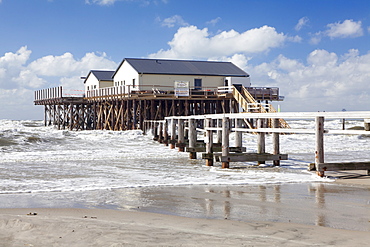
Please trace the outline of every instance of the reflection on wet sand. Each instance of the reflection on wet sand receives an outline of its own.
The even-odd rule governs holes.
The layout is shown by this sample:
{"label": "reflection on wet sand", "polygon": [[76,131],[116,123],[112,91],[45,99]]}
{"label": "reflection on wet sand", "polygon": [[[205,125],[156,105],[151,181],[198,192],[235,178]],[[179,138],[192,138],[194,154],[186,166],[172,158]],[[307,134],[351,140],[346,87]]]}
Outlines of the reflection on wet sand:
{"label": "reflection on wet sand", "polygon": [[369,188],[359,188],[320,183],[312,184],[292,184],[229,186],[200,186],[178,187],[164,187],[141,189],[139,193],[140,202],[134,199],[131,203],[141,203],[140,210],[192,217],[226,219],[246,221],[259,221],[290,222],[338,228],[370,231],[369,219],[370,215],[369,207],[365,204],[369,199],[370,192]]}

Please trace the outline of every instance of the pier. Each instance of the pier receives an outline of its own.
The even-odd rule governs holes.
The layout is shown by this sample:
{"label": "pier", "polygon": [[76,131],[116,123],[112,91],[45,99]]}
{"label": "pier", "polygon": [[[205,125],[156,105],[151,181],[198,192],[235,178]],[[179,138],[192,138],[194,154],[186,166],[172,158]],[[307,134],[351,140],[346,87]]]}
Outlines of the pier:
{"label": "pier", "polygon": [[[309,165],[308,170],[312,171],[316,171],[319,176],[324,176],[325,171],[356,170],[367,170],[370,176],[370,161],[366,162],[325,162],[324,147],[324,138],[325,134],[345,135],[370,135],[370,111],[355,112],[296,112],[274,113],[245,113],[223,114],[196,115],[190,116],[170,116],[161,121],[145,121],[144,134],[151,130],[155,140],[170,146],[172,148],[178,147],[180,151],[184,151],[189,152],[189,159],[196,159],[198,152],[202,153],[202,159],[204,159],[207,166],[212,166],[214,162],[221,162],[222,168],[229,168],[231,162],[244,162],[255,161],[258,165],[263,164],[267,161],[272,161],[274,166],[279,166],[281,160],[288,160],[288,154],[280,154],[280,134],[314,134],[316,138],[315,145],[314,162]],[[345,130],[340,125],[338,129],[325,129],[325,121],[329,119],[364,119],[364,126],[363,130]],[[283,119],[315,119],[315,129],[283,129],[278,123]],[[246,152],[246,148],[242,146],[242,133],[255,133],[257,140],[257,153]],[[265,153],[265,134],[272,134],[273,146],[273,153]],[[230,146],[230,140],[229,136],[231,132],[235,132],[235,137],[234,146]],[[199,133],[202,133],[204,137],[199,139]],[[268,127],[268,122],[272,123],[271,127]],[[250,123],[257,123],[251,127]]]}
{"label": "pier", "polygon": [[[145,120],[162,120],[166,117],[171,116],[187,116],[194,115],[236,113],[241,111],[260,112],[268,112],[276,110],[267,102],[272,101],[283,100],[279,93],[279,89],[274,87],[266,88],[261,87],[237,88],[233,86],[221,87],[205,87],[194,89],[189,89],[189,94],[186,96],[180,96],[175,92],[173,87],[168,87],[157,85],[151,85],[133,89],[129,86],[119,86],[109,87],[87,91],[85,95],[71,97],[69,94],[65,94],[62,87],[51,88],[39,90],[35,92],[35,105],[44,105],[44,122],[45,126],[53,125],[58,127],[58,129],[81,130],[120,130],[143,129]],[[161,90],[155,89],[160,86]]]}

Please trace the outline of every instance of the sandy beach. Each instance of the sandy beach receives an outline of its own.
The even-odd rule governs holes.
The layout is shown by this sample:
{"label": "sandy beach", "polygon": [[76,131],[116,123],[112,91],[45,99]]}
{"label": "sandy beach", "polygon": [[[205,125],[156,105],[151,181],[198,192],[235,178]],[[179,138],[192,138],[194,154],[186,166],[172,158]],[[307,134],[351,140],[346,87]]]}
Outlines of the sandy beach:
{"label": "sandy beach", "polygon": [[[312,193],[312,198],[301,199],[308,196],[298,196],[305,190],[299,189],[299,185],[280,186],[277,194],[276,185],[266,187],[252,197],[243,197],[244,193],[253,194],[257,187],[249,186],[214,187],[211,195],[204,186],[185,188],[164,188],[146,191],[157,204],[139,205],[137,201],[128,203],[118,209],[58,208],[0,208],[0,246],[198,246],[367,246],[370,240],[370,210],[368,205],[370,197],[370,180],[364,171],[348,172],[332,173],[327,175],[339,177],[336,181],[328,184],[308,185],[308,195]],[[347,201],[355,201],[351,196],[346,200],[342,200],[355,192],[360,191],[355,197],[359,200],[358,205]],[[342,209],[345,204],[351,204],[352,212],[348,209]],[[313,200],[315,202],[311,206],[306,203]],[[249,206],[246,208],[242,207],[242,203]],[[300,185],[306,190],[306,185]],[[124,194],[129,191],[119,191]],[[189,200],[196,200],[190,204]],[[361,230],[354,230],[357,226]],[[140,194],[145,197],[145,193]]]}
{"label": "sandy beach", "polygon": [[[195,219],[183,217],[141,212],[109,210],[63,209],[2,209],[1,213],[0,228],[0,238],[1,246],[366,246],[370,239],[368,232],[343,230],[322,227],[288,223],[254,222],[244,222],[228,220]],[[37,213],[37,215],[26,215],[31,213]]]}

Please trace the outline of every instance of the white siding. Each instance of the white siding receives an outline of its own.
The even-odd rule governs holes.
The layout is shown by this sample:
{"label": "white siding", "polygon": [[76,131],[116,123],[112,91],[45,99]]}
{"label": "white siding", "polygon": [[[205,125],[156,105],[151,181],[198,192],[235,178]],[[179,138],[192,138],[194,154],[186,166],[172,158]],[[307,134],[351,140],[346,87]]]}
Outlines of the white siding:
{"label": "white siding", "polygon": [[87,91],[90,90],[98,89],[108,87],[112,87],[113,85],[113,81],[99,81],[93,73],[89,73],[89,74],[86,80],[85,85],[85,95],[87,95]]}
{"label": "white siding", "polygon": [[[135,80],[135,84],[138,85],[139,85],[139,76],[136,70],[129,64],[125,61],[121,66],[116,72],[113,79],[114,81],[114,85],[117,86],[126,86],[130,85],[131,89],[132,88],[133,82],[133,80]],[[127,90],[128,89],[124,90],[127,91]]]}
{"label": "white siding", "polygon": [[97,78],[92,74],[94,73],[89,73],[89,74],[85,82],[85,93],[89,90],[98,89],[99,87],[99,82]]}
{"label": "white siding", "polygon": [[144,74],[140,74],[128,63],[125,60],[116,72],[114,76],[114,86],[126,86],[125,91],[127,92],[129,85],[131,89],[135,79],[136,90],[150,90],[154,89],[165,90],[173,90],[175,81],[188,81],[191,89],[194,88],[194,79],[202,79],[202,88],[212,90],[216,88],[221,86],[225,86],[225,77],[221,76],[207,76],[185,75],[170,75]]}
{"label": "white siding", "polygon": [[[194,79],[202,79],[202,88],[207,89],[207,88],[212,89],[221,86],[223,86],[225,77],[217,76],[200,76],[178,75],[161,75],[145,74],[140,76],[140,82],[141,88],[144,84],[147,88],[153,85],[153,87],[163,90],[173,90],[175,81],[189,81],[190,88],[194,88]],[[147,90],[148,88],[143,89]]]}

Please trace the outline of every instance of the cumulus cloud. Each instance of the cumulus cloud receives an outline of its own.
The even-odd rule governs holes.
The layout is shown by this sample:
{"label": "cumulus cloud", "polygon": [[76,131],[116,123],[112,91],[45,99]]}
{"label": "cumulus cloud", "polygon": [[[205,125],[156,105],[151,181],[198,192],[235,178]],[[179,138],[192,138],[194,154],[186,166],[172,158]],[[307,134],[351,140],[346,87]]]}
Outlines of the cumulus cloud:
{"label": "cumulus cloud", "polygon": [[106,5],[111,5],[115,3],[115,2],[119,0],[85,0],[86,5],[87,4],[91,4]]}
{"label": "cumulus cloud", "polygon": [[213,26],[217,24],[218,22],[222,20],[221,17],[217,17],[217,18],[211,20],[205,23],[208,25],[213,25]]}
{"label": "cumulus cloud", "polygon": [[[0,103],[3,109],[0,113],[0,118],[12,117],[13,112],[19,113],[30,109],[26,106],[33,106],[33,92],[38,89],[58,86],[62,85],[64,88],[75,89],[83,89],[83,84],[79,76],[86,76],[88,71],[94,69],[102,69],[113,70],[117,67],[116,63],[108,59],[105,53],[98,54],[92,53],[87,53],[80,59],[76,59],[70,52],[59,56],[48,56],[42,57],[33,61],[28,61],[32,52],[25,46],[14,52],[8,52],[0,57]],[[29,114],[27,111],[25,114]]]}
{"label": "cumulus cloud", "polygon": [[282,33],[278,33],[273,27],[265,26],[253,29],[240,33],[234,30],[226,31],[221,32],[213,36],[210,35],[207,28],[200,29],[195,26],[180,27],[172,40],[168,43],[171,49],[165,50],[161,50],[156,53],[150,55],[150,57],[161,58],[188,58],[203,58],[229,56],[239,53],[246,54],[265,52],[269,51],[270,49],[282,46],[287,40],[295,41],[295,38],[291,39]]}
{"label": "cumulus cloud", "polygon": [[[170,28],[176,26],[188,26],[189,24],[185,22],[183,18],[182,17],[178,15],[175,15],[171,17],[165,19],[161,22],[162,26],[165,26]],[[159,21],[161,20],[159,19],[158,19]]]}
{"label": "cumulus cloud", "polygon": [[168,0],[159,0],[161,1],[155,0],[85,0],[85,3],[88,4],[95,4],[103,6],[109,6],[114,4],[114,3],[119,1],[134,2],[134,1],[137,2],[141,3],[142,6],[147,6],[151,4],[151,3],[155,4],[159,4],[159,2],[161,2],[165,4],[168,3]]}
{"label": "cumulus cloud", "polygon": [[336,38],[359,37],[363,35],[363,31],[362,26],[361,28],[362,22],[360,21],[356,22],[352,20],[346,20],[341,23],[340,22],[334,23],[332,23],[327,25],[328,29],[325,34],[331,38]]}
{"label": "cumulus cloud", "polygon": [[338,38],[354,38],[362,36],[364,34],[361,21],[346,20],[342,22],[331,23],[327,25],[327,30],[318,32],[313,35],[312,36],[310,42],[313,44],[318,44],[324,36],[325,37],[330,37],[331,39]]}
{"label": "cumulus cloud", "polygon": [[290,59],[282,55],[278,56],[273,62],[260,64],[255,66],[248,66],[244,69],[251,74],[252,82],[253,86],[278,86],[282,94],[286,96],[286,100],[283,104],[286,111],[321,111],[325,110],[329,111],[340,110],[344,108],[351,110],[369,110],[368,104],[370,97],[368,86],[370,79],[370,54],[360,55],[358,50],[352,49],[345,54],[341,55],[323,50],[313,50],[307,57],[305,62],[294,59]]}
{"label": "cumulus cloud", "polygon": [[298,22],[295,27],[296,32],[297,31],[301,30],[304,26],[306,26],[309,21],[310,20],[306,17],[302,17]]}

